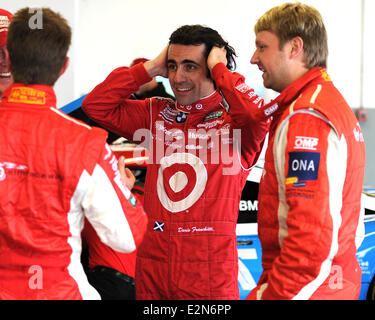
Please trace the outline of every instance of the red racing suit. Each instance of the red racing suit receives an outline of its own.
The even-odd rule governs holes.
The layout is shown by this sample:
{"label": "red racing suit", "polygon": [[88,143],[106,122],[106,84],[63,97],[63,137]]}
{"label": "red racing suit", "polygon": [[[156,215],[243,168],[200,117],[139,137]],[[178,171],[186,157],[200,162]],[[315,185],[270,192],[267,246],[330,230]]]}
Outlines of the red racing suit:
{"label": "red racing suit", "polygon": [[101,129],[91,127],[70,117],[56,109],[56,97],[52,88],[44,85],[35,85],[25,86],[17,83],[10,86],[4,93],[0,108],[0,134],[1,138],[0,159],[0,240],[0,299],[100,299],[98,292],[89,284],[80,261],[81,255],[81,234],[85,215],[102,241],[116,250],[123,252],[133,252],[142,240],[147,223],[147,215],[129,210],[131,193],[121,182],[116,159],[106,142],[107,133]]}
{"label": "red racing suit", "polygon": [[356,257],[355,237],[359,222],[365,163],[365,148],[363,136],[356,117],[342,96],[334,86],[325,70],[320,68],[314,68],[282,92],[279,97],[265,108],[268,114],[273,116],[269,136],[269,142],[265,160],[265,165],[259,193],[258,232],[262,247],[263,273],[256,288],[249,294],[248,299],[358,299],[361,283],[361,270]]}
{"label": "red racing suit", "polygon": [[150,156],[146,178],[144,207],[150,220],[144,240],[137,253],[136,272],[136,299],[238,299],[238,259],[236,243],[236,227],[241,193],[250,169],[257,159],[268,129],[267,121],[255,121],[249,114],[239,119],[232,118],[232,111],[243,108],[240,103],[245,103],[255,111],[262,102],[255,94],[242,102],[235,96],[228,97],[229,108],[222,95],[245,83],[242,76],[231,72],[222,64],[218,64],[211,72],[217,87],[215,92],[191,105],[183,106],[164,98],[152,98],[144,100],[129,100],[129,96],[138,90],[139,86],[151,80],[142,63],[131,68],[123,67],[115,70],[85,98],[82,108],[92,118],[107,129],[143,146],[149,146]]}
{"label": "red racing suit", "polygon": [[[124,253],[118,252],[114,250],[109,246],[103,243],[100,239],[94,228],[86,220],[82,234],[83,243],[87,246],[89,254],[88,265],[91,270],[97,266],[103,266],[111,268],[121,272],[133,278],[135,277],[136,250],[130,253]],[[144,211],[138,200],[135,204],[135,200],[131,200],[130,203],[134,203],[134,206],[127,208],[127,212],[132,211],[136,214],[137,210],[141,215]]]}

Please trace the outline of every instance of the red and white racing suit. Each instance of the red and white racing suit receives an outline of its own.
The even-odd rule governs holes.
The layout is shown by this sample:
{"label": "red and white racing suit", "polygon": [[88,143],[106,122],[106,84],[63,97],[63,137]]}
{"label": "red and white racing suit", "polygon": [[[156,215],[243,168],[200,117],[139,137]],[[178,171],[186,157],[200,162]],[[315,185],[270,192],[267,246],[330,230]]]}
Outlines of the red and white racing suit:
{"label": "red and white racing suit", "polygon": [[[145,238],[137,253],[136,274],[136,299],[238,299],[238,259],[236,243],[236,227],[240,196],[251,166],[256,162],[268,129],[266,121],[255,121],[249,114],[234,121],[231,114],[243,103],[235,96],[228,98],[230,107],[226,109],[226,104],[221,95],[245,83],[242,76],[232,73],[221,63],[211,71],[218,90],[189,106],[182,106],[165,98],[154,98],[143,100],[129,100],[129,96],[138,90],[139,86],[151,80],[142,63],[131,68],[123,67],[115,70],[85,98],[82,108],[93,119],[104,127],[130,140],[148,147],[151,155],[147,171],[144,204],[149,221]],[[255,111],[262,102],[255,94],[242,101]]]}
{"label": "red and white racing suit", "polygon": [[100,299],[99,294],[88,282],[80,261],[81,255],[81,232],[85,215],[102,241],[117,251],[126,252],[134,251],[142,240],[147,223],[147,215],[129,210],[132,195],[129,190],[122,184],[117,166],[117,160],[106,142],[107,133],[101,129],[91,127],[70,117],[56,109],[56,97],[51,87],[42,85],[25,86],[17,83],[10,86],[4,93],[0,108],[0,134],[1,138],[0,159],[0,274],[0,299]]}
{"label": "red and white racing suit", "polygon": [[351,109],[335,87],[324,69],[314,68],[283,91],[277,99],[264,108],[266,113],[273,116],[271,126],[263,176],[261,181],[259,195],[258,230],[262,248],[263,273],[257,287],[249,295],[247,299],[358,299],[361,282],[361,270],[357,260],[355,238],[360,215],[360,204],[365,164],[365,148],[363,136],[357,120]]}

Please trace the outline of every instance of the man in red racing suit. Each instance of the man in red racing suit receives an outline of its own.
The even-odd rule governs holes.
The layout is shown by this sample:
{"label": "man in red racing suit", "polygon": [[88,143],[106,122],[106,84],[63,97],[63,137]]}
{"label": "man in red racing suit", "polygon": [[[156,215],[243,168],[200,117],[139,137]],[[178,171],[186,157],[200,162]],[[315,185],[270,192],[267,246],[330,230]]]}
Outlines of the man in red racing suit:
{"label": "man in red racing suit", "polygon": [[[263,116],[273,116],[259,194],[258,232],[262,247],[263,273],[256,288],[249,294],[248,299],[322,299],[337,300],[358,298],[361,284],[361,270],[356,257],[356,235],[360,217],[365,161],[365,149],[364,140],[358,121],[343,97],[333,84],[325,69],[327,57],[327,36],[321,16],[317,10],[307,5],[297,3],[282,5],[271,9],[259,19],[255,28],[257,48],[251,61],[263,71],[264,85],[282,93],[265,108]],[[287,26],[287,30],[275,30],[270,26]],[[281,46],[281,35],[290,32]],[[314,47],[315,40],[319,45]]]}
{"label": "man in red racing suit", "polygon": [[[121,252],[130,252],[135,250],[142,240],[148,217],[143,213],[132,211],[131,194],[122,181],[117,166],[117,160],[106,142],[107,133],[102,129],[91,127],[68,116],[56,108],[56,98],[52,85],[67,66],[66,54],[70,37],[70,28],[62,17],[49,9],[43,9],[44,28],[29,32],[28,22],[32,13],[26,8],[17,12],[9,29],[8,44],[12,65],[16,70],[25,72],[14,75],[15,83],[4,92],[0,106],[0,134],[1,138],[0,157],[0,272],[0,299],[49,299],[101,299],[97,291],[89,285],[81,263],[81,233],[85,216],[89,220],[101,240],[112,248]],[[48,84],[21,84],[26,80],[23,76],[36,64],[32,57],[38,57],[38,72],[33,73],[37,80],[45,75],[42,70],[47,70],[52,82]],[[26,60],[28,66],[19,65],[18,54],[24,55],[24,42],[31,43]],[[62,55],[61,66],[53,56],[56,52]],[[41,48],[46,55],[34,54]],[[51,65],[56,67],[54,73],[50,69]],[[64,51],[58,46],[65,43]]]}
{"label": "man in red racing suit", "polygon": [[[147,145],[150,151],[150,159],[147,171],[144,203],[149,222],[145,238],[137,253],[136,274],[136,299],[238,299],[238,260],[236,242],[236,225],[241,193],[250,169],[255,163],[260,152],[268,127],[266,121],[255,121],[250,114],[236,122],[232,115],[242,102],[255,109],[262,105],[262,100],[254,94],[246,99],[232,98],[228,105],[223,96],[244,84],[243,77],[228,70],[225,64],[211,61],[211,77],[207,76],[208,54],[211,49],[202,35],[197,43],[172,43],[155,60],[129,68],[122,67],[115,70],[85,98],[82,107],[87,114],[104,127],[130,140]],[[150,81],[155,74],[150,71],[153,65],[165,65],[168,56],[168,74],[177,102],[157,97],[144,100],[129,100],[130,95],[138,90],[141,85]],[[179,29],[190,42],[197,32],[214,30],[197,26],[185,26]],[[207,84],[211,90],[189,101],[198,89]],[[197,73],[201,71],[199,81],[193,80]],[[224,51],[228,52],[228,46],[223,43]],[[207,55],[203,56],[202,49],[207,49]]]}

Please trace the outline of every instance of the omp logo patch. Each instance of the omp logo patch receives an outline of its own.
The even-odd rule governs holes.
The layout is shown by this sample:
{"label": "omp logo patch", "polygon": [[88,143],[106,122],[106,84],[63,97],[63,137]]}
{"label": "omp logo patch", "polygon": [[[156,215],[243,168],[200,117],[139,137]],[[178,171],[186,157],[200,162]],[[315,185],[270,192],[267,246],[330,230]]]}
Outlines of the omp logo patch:
{"label": "omp logo patch", "polygon": [[277,111],[279,107],[277,103],[276,103],[264,111],[265,115],[268,116],[272,115],[273,113]]}
{"label": "omp logo patch", "polygon": [[319,139],[317,138],[300,136],[296,136],[294,145],[294,149],[298,149],[315,151],[317,150],[316,148],[319,143]]}
{"label": "omp logo patch", "polygon": [[305,187],[308,182],[312,182],[318,180],[318,174],[320,162],[320,158],[321,154],[314,152],[289,152],[289,168],[287,177],[286,182],[287,185],[292,185],[295,187]]}

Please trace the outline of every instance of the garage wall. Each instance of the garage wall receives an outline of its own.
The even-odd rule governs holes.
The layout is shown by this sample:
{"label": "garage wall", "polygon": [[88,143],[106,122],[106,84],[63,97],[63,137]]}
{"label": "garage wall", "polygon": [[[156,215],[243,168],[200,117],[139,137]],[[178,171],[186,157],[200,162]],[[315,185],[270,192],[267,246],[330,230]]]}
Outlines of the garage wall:
{"label": "garage wall", "polygon": [[[363,23],[364,30],[363,35],[363,63],[362,67],[363,75],[362,105],[362,107],[368,108],[375,109],[375,101],[373,97],[374,87],[375,83],[374,79],[375,71],[375,61],[374,57],[375,47],[375,37],[374,39],[375,21],[374,17],[375,11],[375,0],[362,0],[364,4],[363,11],[364,20]],[[374,147],[375,149],[375,142]],[[374,183],[375,185],[375,178]]]}
{"label": "garage wall", "polygon": [[375,186],[375,144],[374,140],[375,134],[375,109],[367,109],[368,115],[368,119],[366,122],[362,122],[361,125],[366,145],[366,172],[364,184],[366,186]]}
{"label": "garage wall", "polygon": [[[80,37],[78,58],[79,62],[78,86],[81,93],[85,93],[93,88],[95,84],[103,80],[108,73],[116,67],[129,64],[135,57],[142,56],[153,59],[165,46],[171,33],[178,27],[184,24],[204,24],[218,30],[223,36],[236,50],[238,54],[238,66],[237,71],[244,75],[251,86],[255,88],[259,94],[263,94],[263,90],[261,75],[256,66],[251,66],[249,62],[254,49],[255,37],[253,31],[253,27],[257,19],[268,9],[286,1],[274,0],[253,1],[243,0],[210,0],[206,1],[196,0],[185,1],[177,0],[155,0],[151,1],[117,0],[107,0],[103,6],[103,0],[79,0],[79,27]],[[307,0],[303,1],[314,6],[322,13],[329,35],[329,72],[336,85],[343,93],[345,97],[353,108],[360,106],[360,85],[361,74],[360,69],[361,49],[361,0]],[[274,97],[274,92],[264,92],[266,100]]]}

